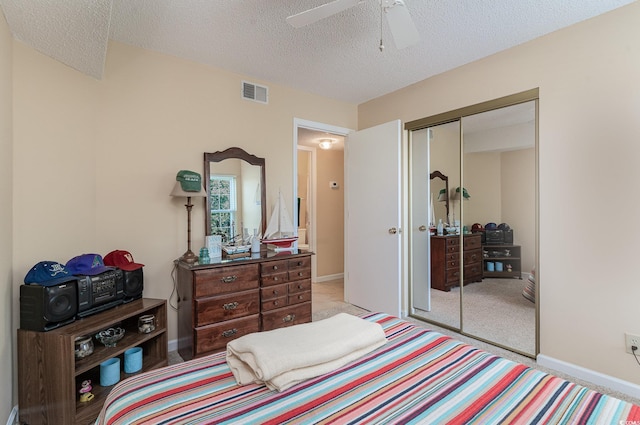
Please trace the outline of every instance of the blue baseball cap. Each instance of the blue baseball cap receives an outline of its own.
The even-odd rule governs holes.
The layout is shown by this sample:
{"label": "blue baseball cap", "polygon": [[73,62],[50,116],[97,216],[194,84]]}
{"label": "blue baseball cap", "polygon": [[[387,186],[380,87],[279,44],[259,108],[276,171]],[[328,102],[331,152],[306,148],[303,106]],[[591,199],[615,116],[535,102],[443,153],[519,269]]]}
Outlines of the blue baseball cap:
{"label": "blue baseball cap", "polygon": [[69,272],[74,275],[86,275],[93,276],[107,271],[114,270],[114,267],[108,267],[104,265],[103,258],[98,254],[82,254],[71,259],[66,263],[66,267]]}
{"label": "blue baseball cap", "polygon": [[29,270],[24,279],[24,284],[38,284],[44,286],[52,286],[78,279],[73,274],[66,269],[64,265],[54,261],[41,261],[35,265]]}

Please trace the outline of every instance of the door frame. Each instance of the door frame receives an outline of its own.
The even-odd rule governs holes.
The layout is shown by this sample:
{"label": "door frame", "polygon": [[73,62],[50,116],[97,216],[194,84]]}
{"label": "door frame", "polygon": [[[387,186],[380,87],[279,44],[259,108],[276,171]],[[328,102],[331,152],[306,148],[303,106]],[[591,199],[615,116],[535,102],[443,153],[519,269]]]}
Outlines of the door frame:
{"label": "door frame", "polygon": [[[351,129],[294,117],[293,124],[293,142],[292,146],[293,158],[293,173],[292,177],[293,185],[292,199],[294,200],[294,205],[297,198],[298,188],[297,178],[298,172],[297,152],[298,148],[298,132],[299,128],[329,133],[345,137],[345,143],[349,133],[355,131]],[[315,252],[317,239],[316,234],[317,228],[316,193],[317,171],[315,161],[315,151],[312,155],[312,173],[311,177],[313,188],[313,193],[311,217],[311,232],[308,236],[312,242],[310,246],[310,251]],[[312,283],[317,282],[317,256],[312,254]],[[297,236],[298,221],[297,214],[293,214],[294,226]]]}

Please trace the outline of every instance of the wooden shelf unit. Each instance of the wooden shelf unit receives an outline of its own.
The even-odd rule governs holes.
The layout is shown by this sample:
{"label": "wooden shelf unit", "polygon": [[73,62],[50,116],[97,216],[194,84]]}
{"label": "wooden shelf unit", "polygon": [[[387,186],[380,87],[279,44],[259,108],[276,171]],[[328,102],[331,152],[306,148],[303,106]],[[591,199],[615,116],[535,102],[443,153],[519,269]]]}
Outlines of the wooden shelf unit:
{"label": "wooden shelf unit", "polygon": [[[483,255],[483,278],[517,278],[522,279],[521,272],[521,248],[519,245],[505,244],[487,244],[482,245]],[[503,265],[503,270],[498,272],[495,268],[493,272],[487,270],[487,262],[501,262]],[[511,271],[508,270],[508,265],[511,265]]]}
{"label": "wooden shelf unit", "polygon": [[[121,371],[124,365],[123,352],[131,347],[143,347],[143,369],[139,373],[167,365],[168,346],[166,301],[155,299],[139,299],[76,321],[68,325],[46,332],[18,329],[18,362],[19,412],[20,422],[31,425],[48,424],[89,424],[95,421],[112,386],[100,387],[100,363],[112,357],[121,357]],[[116,326],[125,328],[125,336],[114,347],[108,348],[94,338],[94,353],[82,359],[75,359],[75,337],[93,335],[101,330]],[[156,329],[149,334],[138,333],[138,317],[152,313],[156,319]],[[93,400],[84,403],[79,401],[80,382],[91,379]],[[121,372],[121,380],[132,375]]]}

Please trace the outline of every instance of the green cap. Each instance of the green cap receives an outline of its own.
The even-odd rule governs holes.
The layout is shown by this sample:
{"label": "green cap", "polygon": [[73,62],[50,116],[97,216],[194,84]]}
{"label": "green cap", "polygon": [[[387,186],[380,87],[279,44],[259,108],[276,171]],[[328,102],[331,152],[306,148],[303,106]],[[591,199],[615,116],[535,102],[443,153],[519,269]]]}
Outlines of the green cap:
{"label": "green cap", "polygon": [[183,190],[189,192],[200,192],[201,188],[201,175],[195,172],[187,170],[182,170],[177,173],[176,180],[179,181]]}

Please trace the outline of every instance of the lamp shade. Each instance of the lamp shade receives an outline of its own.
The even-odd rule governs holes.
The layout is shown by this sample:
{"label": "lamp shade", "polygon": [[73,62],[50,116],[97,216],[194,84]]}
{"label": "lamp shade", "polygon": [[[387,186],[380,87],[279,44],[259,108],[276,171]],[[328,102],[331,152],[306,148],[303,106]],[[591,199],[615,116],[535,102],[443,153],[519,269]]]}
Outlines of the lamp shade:
{"label": "lamp shade", "polygon": [[207,195],[202,187],[201,186],[200,191],[196,192],[191,192],[183,190],[181,185],[180,182],[176,181],[172,191],[171,190],[170,196],[177,197],[204,197]]}

